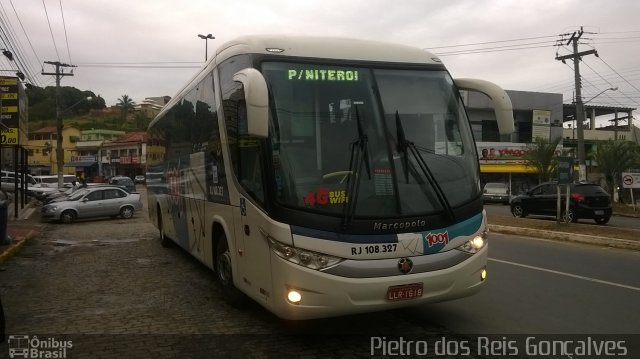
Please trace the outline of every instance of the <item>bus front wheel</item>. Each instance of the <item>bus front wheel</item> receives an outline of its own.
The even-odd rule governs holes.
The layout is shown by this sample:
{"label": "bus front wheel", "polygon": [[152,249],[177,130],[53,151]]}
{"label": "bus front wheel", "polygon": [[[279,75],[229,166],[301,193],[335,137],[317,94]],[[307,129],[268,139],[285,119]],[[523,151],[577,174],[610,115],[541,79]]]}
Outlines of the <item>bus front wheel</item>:
{"label": "bus front wheel", "polygon": [[160,237],[160,242],[161,246],[165,248],[169,248],[173,246],[173,243],[170,238],[167,237],[164,230],[162,216],[159,206],[157,209],[158,217],[158,225]]}
{"label": "bus front wheel", "polygon": [[231,254],[225,236],[224,236],[218,240],[216,254],[216,272],[218,281],[221,287],[223,297],[226,302],[232,306],[238,308],[244,307],[247,298],[234,286],[233,279],[234,272],[231,259]]}

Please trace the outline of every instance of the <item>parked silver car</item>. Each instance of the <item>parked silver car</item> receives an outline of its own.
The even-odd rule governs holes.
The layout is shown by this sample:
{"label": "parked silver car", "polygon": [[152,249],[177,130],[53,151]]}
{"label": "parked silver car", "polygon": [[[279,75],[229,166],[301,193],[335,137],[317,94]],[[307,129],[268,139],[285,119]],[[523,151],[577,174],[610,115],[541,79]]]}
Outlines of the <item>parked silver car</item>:
{"label": "parked silver car", "polygon": [[42,218],[46,220],[59,220],[64,223],[71,223],[77,219],[83,218],[104,217],[106,216],[115,217],[119,216],[126,219],[133,217],[135,211],[143,209],[140,194],[136,193],[130,193],[120,187],[114,186],[101,186],[99,187],[90,187],[77,190],[64,200],[50,203],[43,206],[41,210]]}
{"label": "parked silver car", "polygon": [[497,202],[505,204],[509,204],[511,198],[510,193],[509,186],[504,183],[486,183],[483,189],[483,200],[485,203],[490,202]]}

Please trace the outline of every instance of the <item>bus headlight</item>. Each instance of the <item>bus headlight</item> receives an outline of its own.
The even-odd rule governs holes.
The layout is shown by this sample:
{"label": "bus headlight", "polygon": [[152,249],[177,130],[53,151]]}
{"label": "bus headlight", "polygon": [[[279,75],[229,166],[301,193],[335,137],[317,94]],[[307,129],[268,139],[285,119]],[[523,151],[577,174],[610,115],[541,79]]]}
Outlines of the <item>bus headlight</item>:
{"label": "bus headlight", "polygon": [[344,260],[344,259],[308,250],[293,247],[277,241],[267,234],[266,238],[271,249],[280,257],[290,262],[315,270],[322,270],[328,268],[337,264]]}
{"label": "bus headlight", "polygon": [[469,253],[473,254],[477,252],[487,245],[487,233],[485,230],[481,235],[477,235],[457,248],[459,250]]}

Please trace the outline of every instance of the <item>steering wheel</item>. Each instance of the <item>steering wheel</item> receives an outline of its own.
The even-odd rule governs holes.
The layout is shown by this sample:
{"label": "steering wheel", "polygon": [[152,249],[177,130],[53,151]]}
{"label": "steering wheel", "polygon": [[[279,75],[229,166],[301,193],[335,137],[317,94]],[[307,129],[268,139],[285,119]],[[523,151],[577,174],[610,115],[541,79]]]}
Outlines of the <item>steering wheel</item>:
{"label": "steering wheel", "polygon": [[322,177],[323,180],[327,180],[334,177],[338,177],[342,176],[342,177],[338,183],[343,184],[348,177],[353,174],[353,171],[335,171],[337,172],[333,172],[325,174]]}

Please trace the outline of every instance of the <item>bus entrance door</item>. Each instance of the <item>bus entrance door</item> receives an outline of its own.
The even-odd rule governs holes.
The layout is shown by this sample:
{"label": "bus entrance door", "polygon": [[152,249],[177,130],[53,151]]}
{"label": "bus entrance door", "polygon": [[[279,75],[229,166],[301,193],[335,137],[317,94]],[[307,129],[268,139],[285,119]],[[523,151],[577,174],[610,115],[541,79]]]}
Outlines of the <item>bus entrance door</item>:
{"label": "bus entrance door", "polygon": [[264,231],[267,227],[267,223],[265,217],[257,207],[250,201],[244,198],[240,198],[240,208],[234,211],[234,223],[236,224],[235,233],[236,231],[235,241],[238,264],[238,268],[237,272],[240,276],[240,285],[244,286],[247,293],[252,297],[268,302],[272,293],[271,284],[271,273],[267,268],[271,268],[270,257],[270,251]]}

